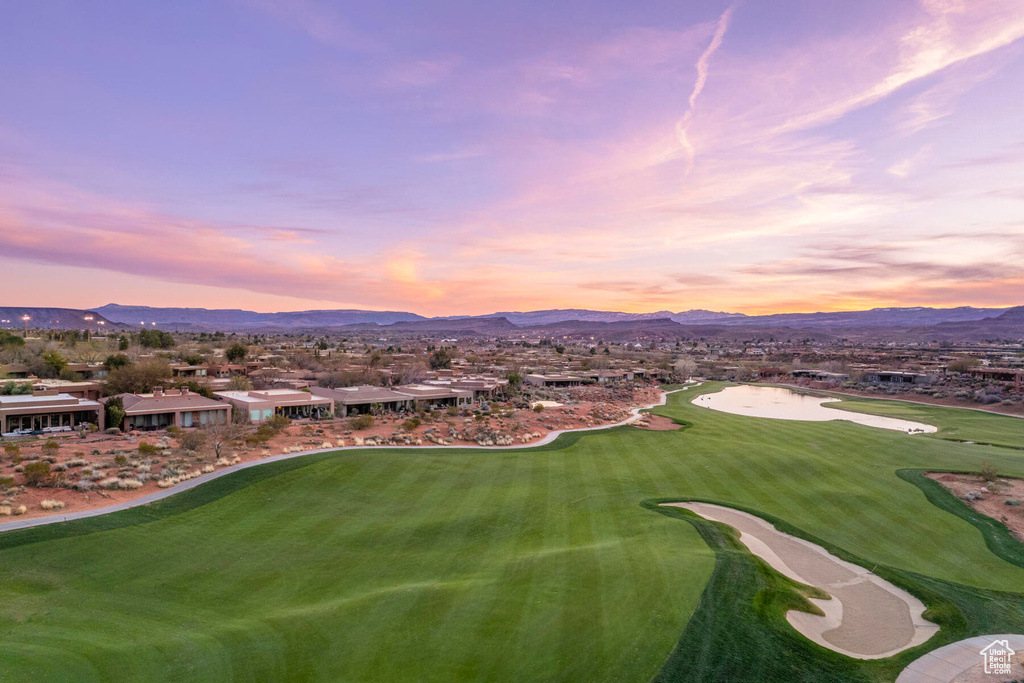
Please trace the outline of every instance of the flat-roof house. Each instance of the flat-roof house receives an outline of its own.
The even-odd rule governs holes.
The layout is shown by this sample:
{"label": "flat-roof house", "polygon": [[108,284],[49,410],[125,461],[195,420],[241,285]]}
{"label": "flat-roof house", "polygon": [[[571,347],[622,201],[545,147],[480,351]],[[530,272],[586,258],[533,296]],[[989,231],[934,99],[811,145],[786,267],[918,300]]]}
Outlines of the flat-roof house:
{"label": "flat-roof house", "polygon": [[44,432],[69,431],[82,424],[87,423],[95,424],[102,429],[104,416],[103,406],[97,401],[80,398],[52,390],[47,390],[28,395],[0,396],[0,432],[7,434],[15,432]]}
{"label": "flat-roof house", "polygon": [[0,377],[7,379],[15,379],[28,378],[31,374],[28,366],[18,363],[13,363],[11,364],[0,364]]}
{"label": "flat-roof house", "polygon": [[523,379],[526,383],[534,386],[549,387],[572,387],[579,386],[588,381],[585,377],[567,374],[537,374],[529,374]]}
{"label": "flat-roof house", "polygon": [[897,384],[925,384],[930,383],[931,379],[929,375],[918,373],[898,371],[878,370],[866,370],[863,375],[863,380],[870,383]]}
{"label": "flat-roof house", "polygon": [[72,381],[57,379],[38,379],[32,381],[32,387],[34,391],[56,390],[60,393],[65,393],[78,398],[82,398],[92,400],[98,400],[102,394],[102,389],[99,383],[91,381]]}
{"label": "flat-roof house", "polygon": [[437,407],[467,405],[473,402],[474,394],[472,390],[449,387],[414,384],[395,387],[394,391],[407,396],[413,401],[424,403],[432,407]]}
{"label": "flat-roof house", "polygon": [[208,364],[189,365],[191,364],[174,364],[170,366],[172,372],[172,376],[178,378],[203,377],[207,376],[209,368]]}
{"label": "flat-roof house", "polygon": [[121,427],[124,431],[158,429],[170,426],[183,427],[194,427],[227,423],[230,419],[231,405],[193,393],[186,386],[179,389],[169,389],[155,388],[151,394],[120,394],[126,415]]}
{"label": "flat-roof house", "polygon": [[289,389],[265,389],[246,391],[217,391],[215,395],[229,402],[237,409],[249,416],[250,421],[259,422],[269,419],[275,415],[282,415],[295,419],[328,417],[333,414],[334,401],[330,398],[315,395],[305,391]]}
{"label": "flat-roof house", "polygon": [[1011,382],[1018,386],[1024,383],[1024,370],[1016,368],[1001,367],[979,367],[968,370],[968,373],[972,378],[1006,382]]}
{"label": "flat-roof house", "polygon": [[335,414],[340,417],[371,412],[375,405],[379,405],[383,411],[393,412],[412,408],[413,399],[409,395],[380,387],[366,386],[331,388],[312,386],[310,390],[313,395],[334,400]]}

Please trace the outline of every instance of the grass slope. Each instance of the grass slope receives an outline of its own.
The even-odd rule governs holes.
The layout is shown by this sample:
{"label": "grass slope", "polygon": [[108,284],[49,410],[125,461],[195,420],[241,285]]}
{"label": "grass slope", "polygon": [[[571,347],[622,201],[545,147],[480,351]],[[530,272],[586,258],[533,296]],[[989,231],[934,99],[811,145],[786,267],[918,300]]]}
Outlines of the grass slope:
{"label": "grass slope", "polygon": [[983,411],[919,404],[903,401],[875,399],[835,395],[841,402],[825,404],[832,408],[887,416],[932,424],[940,427],[939,431],[927,437],[997,445],[1024,449],[1024,419]]}
{"label": "grass slope", "polygon": [[[686,403],[709,386],[676,395],[655,411],[691,425],[678,433],[622,428],[585,436],[568,435],[549,447],[519,451],[352,451],[297,459],[239,472],[157,504],[103,517],[0,535],[0,677],[4,680],[476,680],[646,680],[658,674],[690,619],[729,591],[703,591],[714,571],[719,586],[739,580],[721,576],[722,556],[702,528],[640,507],[644,499],[696,497],[744,507],[781,519],[862,559],[967,590],[1024,592],[1024,570],[990,552],[982,533],[968,521],[933,505],[918,486],[895,476],[903,468],[976,469],[981,460],[993,460],[1005,474],[1024,475],[1024,456],[1016,451],[911,436],[845,423],[802,423],[736,417]],[[717,680],[714,666],[696,670],[690,680]],[[758,591],[736,592],[738,610],[750,605]],[[780,627],[765,617],[751,631]]]}

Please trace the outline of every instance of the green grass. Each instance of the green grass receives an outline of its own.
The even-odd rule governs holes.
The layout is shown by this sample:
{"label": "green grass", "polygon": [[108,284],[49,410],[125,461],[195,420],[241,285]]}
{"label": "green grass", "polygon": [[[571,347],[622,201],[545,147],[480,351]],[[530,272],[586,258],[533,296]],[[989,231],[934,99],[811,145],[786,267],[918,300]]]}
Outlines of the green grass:
{"label": "green grass", "polygon": [[[1005,475],[1024,475],[1024,453],[895,433],[843,422],[807,423],[736,417],[687,404],[696,393],[720,388],[714,384],[677,394],[655,411],[690,426],[679,432],[651,432],[627,427],[584,436],[570,434],[547,448],[484,453],[452,450],[349,451],[286,461],[239,472],[157,504],[99,518],[0,535],[0,680],[549,680],[572,681],[720,680],[725,620],[709,617],[708,609],[733,610],[759,646],[747,651],[747,667],[761,660],[771,677],[793,664],[783,652],[798,637],[778,619],[795,594],[779,577],[696,522],[644,508],[645,499],[703,498],[758,511],[855,558],[890,569],[899,580],[918,580],[968,633],[978,621],[964,616],[996,592],[1024,593],[1024,569],[992,552],[980,527],[930,501],[923,490],[895,473],[906,468],[974,469],[991,459]],[[800,641],[820,671],[850,672],[850,660]],[[694,624],[714,625],[715,639],[694,637]],[[856,673],[877,681],[885,665]],[[959,591],[979,598],[958,602]]]}
{"label": "green grass", "polygon": [[939,432],[927,436],[934,438],[1000,445],[1024,450],[1024,419],[978,410],[971,410],[913,403],[905,401],[876,399],[835,395],[841,402],[825,404],[829,407],[858,412],[868,413],[927,423],[940,427]]}

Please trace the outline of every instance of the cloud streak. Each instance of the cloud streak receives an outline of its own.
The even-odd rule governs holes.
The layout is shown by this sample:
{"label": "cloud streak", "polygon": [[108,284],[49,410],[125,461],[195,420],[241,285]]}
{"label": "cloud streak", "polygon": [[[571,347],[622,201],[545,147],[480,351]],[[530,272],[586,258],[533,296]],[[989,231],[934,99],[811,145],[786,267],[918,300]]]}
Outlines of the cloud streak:
{"label": "cloud streak", "polygon": [[688,135],[688,128],[699,96],[703,90],[707,81],[711,57],[719,48],[723,41],[730,22],[734,7],[730,6],[720,16],[710,43],[700,55],[696,64],[697,77],[692,90],[688,99],[688,107],[686,111],[676,124],[676,132],[679,143],[683,150],[687,160],[687,174],[692,167],[696,151]]}

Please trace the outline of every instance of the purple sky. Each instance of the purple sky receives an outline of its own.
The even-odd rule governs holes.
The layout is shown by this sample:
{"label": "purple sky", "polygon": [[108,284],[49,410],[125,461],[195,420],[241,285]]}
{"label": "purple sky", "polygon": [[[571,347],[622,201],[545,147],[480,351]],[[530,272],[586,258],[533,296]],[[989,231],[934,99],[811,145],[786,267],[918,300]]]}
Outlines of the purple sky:
{"label": "purple sky", "polygon": [[109,303],[248,308],[258,310],[357,307],[456,315],[555,307],[646,310],[704,308],[752,313],[897,305],[1011,305],[1024,303],[1024,3],[1018,0],[656,2],[362,3],[319,0],[253,0],[147,3],[40,0],[0,6],[0,261],[2,304],[89,307]]}

